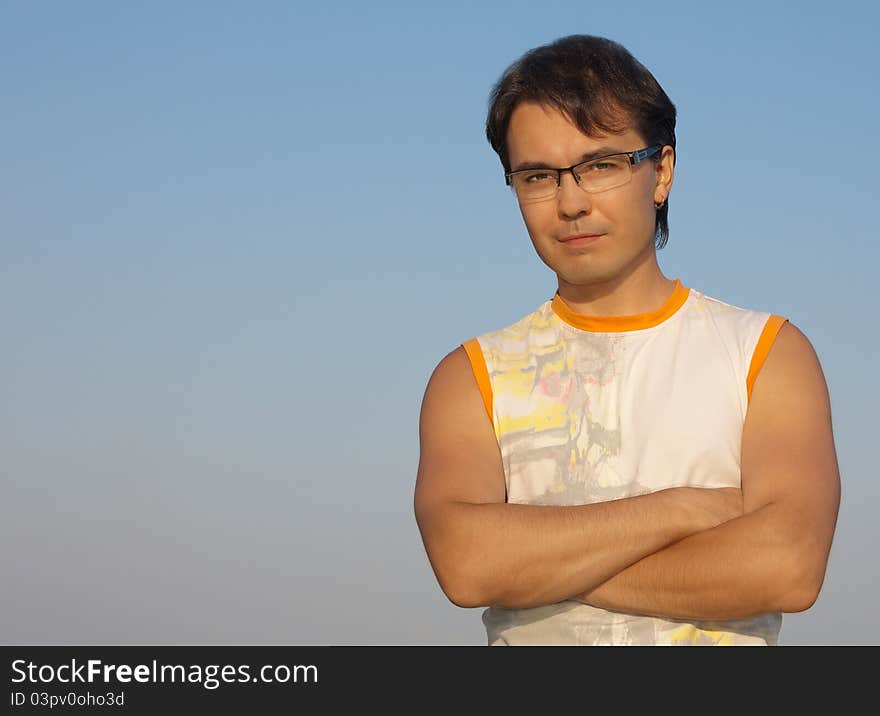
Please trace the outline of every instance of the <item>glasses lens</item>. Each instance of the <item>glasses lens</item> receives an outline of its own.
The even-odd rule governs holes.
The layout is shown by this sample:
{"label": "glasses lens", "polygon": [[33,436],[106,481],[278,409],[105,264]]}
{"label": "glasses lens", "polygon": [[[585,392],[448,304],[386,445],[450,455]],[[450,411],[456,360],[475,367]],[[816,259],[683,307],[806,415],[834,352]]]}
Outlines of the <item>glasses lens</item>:
{"label": "glasses lens", "polygon": [[631,165],[627,156],[612,156],[589,162],[580,165],[573,170],[578,174],[580,187],[589,192],[597,192],[619,186],[628,182],[631,176]]}
{"label": "glasses lens", "polygon": [[[602,191],[626,184],[631,178],[631,164],[627,155],[606,157],[581,164],[572,169],[578,178],[578,185],[585,191],[593,193]],[[552,197],[557,193],[558,180],[556,171],[543,169],[520,171],[512,175],[512,187],[521,202],[535,201]]]}
{"label": "glasses lens", "polygon": [[538,169],[518,172],[512,176],[512,185],[517,196],[520,201],[532,201],[553,196],[557,189],[557,174],[553,171]]}

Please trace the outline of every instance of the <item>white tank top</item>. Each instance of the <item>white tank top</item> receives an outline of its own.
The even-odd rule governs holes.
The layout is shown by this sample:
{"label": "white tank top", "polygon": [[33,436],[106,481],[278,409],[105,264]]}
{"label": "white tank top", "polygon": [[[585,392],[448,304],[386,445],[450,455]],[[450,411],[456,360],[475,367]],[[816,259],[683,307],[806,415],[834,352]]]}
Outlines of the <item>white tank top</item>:
{"label": "white tank top", "polygon": [[[588,504],[642,494],[676,486],[739,487],[742,431],[753,383],[785,318],[734,306],[687,288],[677,278],[672,295],[658,311],[634,316],[590,317],[575,313],[557,294],[511,326],[463,342],[501,449],[508,503],[550,505]],[[668,619],[606,611],[571,599],[554,604],[524,609],[487,608],[482,615],[490,645],[707,644],[776,644],[783,616],[778,612],[741,620],[703,621]]]}

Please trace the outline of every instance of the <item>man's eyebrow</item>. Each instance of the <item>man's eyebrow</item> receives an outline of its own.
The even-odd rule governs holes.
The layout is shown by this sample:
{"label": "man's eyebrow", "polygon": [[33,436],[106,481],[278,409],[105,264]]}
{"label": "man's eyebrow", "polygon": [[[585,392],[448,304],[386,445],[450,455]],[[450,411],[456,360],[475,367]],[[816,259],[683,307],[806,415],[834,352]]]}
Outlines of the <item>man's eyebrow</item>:
{"label": "man's eyebrow", "polygon": [[[626,153],[626,150],[622,150],[617,148],[603,146],[581,156],[574,164],[577,164],[607,155]],[[511,172],[519,171],[529,169],[554,169],[559,167],[554,167],[546,163],[534,161],[524,161],[519,163],[511,169]]]}

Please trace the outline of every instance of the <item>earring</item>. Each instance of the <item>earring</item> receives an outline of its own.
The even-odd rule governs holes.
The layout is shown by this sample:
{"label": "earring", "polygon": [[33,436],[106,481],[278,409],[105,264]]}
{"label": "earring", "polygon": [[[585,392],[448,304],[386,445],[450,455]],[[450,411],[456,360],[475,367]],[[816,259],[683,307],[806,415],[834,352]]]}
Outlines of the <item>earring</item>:
{"label": "earring", "polygon": [[655,209],[660,210],[658,209],[662,208],[665,202],[665,199],[658,203],[656,202],[654,203]]}

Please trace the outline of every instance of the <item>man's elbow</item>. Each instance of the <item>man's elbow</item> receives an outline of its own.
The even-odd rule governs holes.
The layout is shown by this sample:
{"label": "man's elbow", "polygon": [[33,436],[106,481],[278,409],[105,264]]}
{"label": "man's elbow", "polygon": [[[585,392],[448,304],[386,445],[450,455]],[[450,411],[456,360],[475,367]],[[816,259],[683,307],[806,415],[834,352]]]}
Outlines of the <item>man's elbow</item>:
{"label": "man's elbow", "polygon": [[511,609],[537,605],[522,595],[512,593],[509,589],[512,585],[503,581],[495,572],[486,569],[484,557],[476,560],[480,566],[474,566],[474,563],[460,557],[455,564],[448,564],[437,571],[438,582],[446,597],[455,605],[462,608],[488,607],[493,606]]}
{"label": "man's elbow", "polygon": [[456,606],[462,608],[475,608],[483,606],[487,606],[475,591],[464,589],[458,589],[454,590],[442,586],[445,596]]}
{"label": "man's elbow", "polygon": [[448,590],[443,588],[444,593],[451,602],[457,606],[462,608],[495,607],[507,609],[514,609],[527,608],[533,606],[539,606],[539,604],[503,597],[491,598],[480,592],[467,588],[457,591]]}
{"label": "man's elbow", "polygon": [[788,571],[789,577],[784,584],[779,603],[779,611],[787,613],[803,612],[811,608],[817,600],[824,580],[825,570],[825,561],[820,564],[808,556],[800,555],[794,557],[792,568]]}
{"label": "man's elbow", "polygon": [[818,599],[819,589],[806,589],[793,590],[785,594],[780,603],[778,611],[786,613],[793,613],[806,611],[812,607]]}
{"label": "man's elbow", "polygon": [[522,609],[542,606],[550,602],[546,599],[542,600],[538,595],[528,595],[502,590],[502,584],[490,585],[486,583],[481,584],[474,580],[469,581],[463,580],[457,588],[445,586],[441,582],[441,587],[447,597],[452,603],[461,608],[494,607],[506,609]]}
{"label": "man's elbow", "polygon": [[438,581],[443,592],[450,602],[461,608],[475,608],[489,605],[478,579],[472,575],[468,575],[462,570],[447,570],[442,576],[438,575]]}
{"label": "man's elbow", "polygon": [[460,608],[471,608],[484,606],[485,592],[481,573],[472,566],[473,561],[465,548],[445,540],[441,542],[436,539],[426,542],[429,560],[440,588],[449,601]]}

